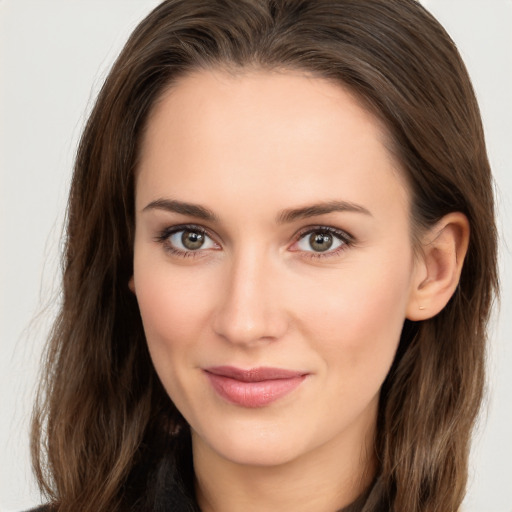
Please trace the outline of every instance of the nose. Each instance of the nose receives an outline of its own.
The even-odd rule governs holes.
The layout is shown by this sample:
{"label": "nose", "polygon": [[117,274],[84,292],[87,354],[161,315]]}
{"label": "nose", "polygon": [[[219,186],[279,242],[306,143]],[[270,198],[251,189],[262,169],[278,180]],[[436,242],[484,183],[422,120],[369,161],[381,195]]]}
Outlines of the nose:
{"label": "nose", "polygon": [[247,248],[244,253],[235,256],[226,271],[227,275],[220,291],[219,301],[213,323],[213,328],[216,333],[231,343],[248,347],[277,340],[283,336],[288,328],[288,320],[281,291],[282,273],[260,251]]}

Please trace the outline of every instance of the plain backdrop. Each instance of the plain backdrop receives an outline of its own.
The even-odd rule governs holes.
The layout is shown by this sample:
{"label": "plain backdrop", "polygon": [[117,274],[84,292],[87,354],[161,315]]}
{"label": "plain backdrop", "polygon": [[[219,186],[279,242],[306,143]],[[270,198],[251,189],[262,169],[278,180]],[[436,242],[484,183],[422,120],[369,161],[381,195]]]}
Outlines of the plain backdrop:
{"label": "plain backdrop", "polygon": [[[0,0],[0,512],[22,510],[41,502],[29,469],[28,426],[41,350],[58,301],[60,240],[74,151],[88,112],[113,60],[136,23],[159,2],[155,0]],[[476,435],[472,458],[469,490],[464,509],[468,512],[512,512],[512,357],[510,317],[512,313],[512,106],[512,0],[424,0],[425,4],[445,26],[459,47],[473,79],[483,115],[490,157],[497,185],[498,220],[501,237],[501,272],[502,294],[501,312],[493,322],[489,368],[489,392]]]}

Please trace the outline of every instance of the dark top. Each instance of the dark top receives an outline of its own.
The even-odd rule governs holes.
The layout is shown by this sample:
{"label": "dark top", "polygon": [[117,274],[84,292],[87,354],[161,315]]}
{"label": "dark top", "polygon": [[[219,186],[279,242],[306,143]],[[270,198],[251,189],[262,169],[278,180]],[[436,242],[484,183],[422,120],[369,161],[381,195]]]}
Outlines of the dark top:
{"label": "dark top", "polygon": [[[154,507],[153,512],[188,512],[200,510],[194,500],[192,500],[178,488],[166,490],[162,495]],[[387,508],[382,507],[378,501],[378,491],[379,483],[378,479],[374,486],[372,487],[353,503],[338,512],[389,512]],[[26,512],[51,512],[48,505],[44,505]]]}
{"label": "dark top", "polygon": [[[196,500],[194,490],[194,475],[190,439],[182,438],[172,456],[163,458],[152,471],[148,471],[149,477],[148,481],[153,483],[152,488],[132,492],[133,498],[127,498],[128,505],[127,509],[131,512],[201,512]],[[381,482],[378,477],[367,491],[366,491],[353,503],[337,512],[389,512],[389,507],[382,503]],[[44,505],[26,512],[52,512],[48,505]]]}

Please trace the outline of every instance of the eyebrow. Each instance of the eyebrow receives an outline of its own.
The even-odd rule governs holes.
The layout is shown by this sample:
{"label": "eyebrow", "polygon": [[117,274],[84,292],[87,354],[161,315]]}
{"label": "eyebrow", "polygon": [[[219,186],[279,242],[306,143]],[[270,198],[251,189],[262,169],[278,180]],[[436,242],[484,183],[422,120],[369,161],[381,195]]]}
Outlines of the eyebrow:
{"label": "eyebrow", "polygon": [[165,199],[158,199],[151,202],[146,206],[144,207],[142,211],[155,210],[162,210],[191,216],[208,221],[216,221],[217,217],[211,210],[199,205],[175,200]]}
{"label": "eyebrow", "polygon": [[287,209],[280,212],[276,219],[278,223],[289,223],[300,219],[322,215],[334,212],[353,212],[362,214],[372,216],[371,212],[363,206],[349,202],[336,200],[334,201],[323,202],[294,209]]}
{"label": "eyebrow", "polygon": [[[290,223],[297,220],[326,214],[334,212],[353,212],[362,214],[372,216],[371,212],[363,206],[354,203],[338,200],[318,203],[298,208],[282,210],[276,217],[276,222],[280,224]],[[157,199],[145,206],[142,211],[154,210],[154,209],[167,211],[196,217],[202,220],[211,221],[217,221],[218,217],[209,209],[197,204],[168,199]]]}

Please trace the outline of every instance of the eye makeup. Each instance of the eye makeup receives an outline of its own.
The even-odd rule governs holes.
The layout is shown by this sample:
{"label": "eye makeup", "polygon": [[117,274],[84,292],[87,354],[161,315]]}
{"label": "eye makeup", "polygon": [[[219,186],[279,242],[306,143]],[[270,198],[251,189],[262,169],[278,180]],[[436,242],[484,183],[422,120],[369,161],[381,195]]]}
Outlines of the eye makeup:
{"label": "eye makeup", "polygon": [[[294,236],[294,240],[288,250],[292,252],[301,253],[301,257],[310,258],[327,258],[337,256],[354,244],[354,237],[345,231],[331,226],[317,225],[303,228]],[[154,241],[161,244],[166,252],[174,256],[185,258],[193,258],[205,256],[206,251],[215,250],[221,250],[222,246],[215,240],[215,236],[203,227],[195,224],[181,224],[167,227],[159,232]]]}

